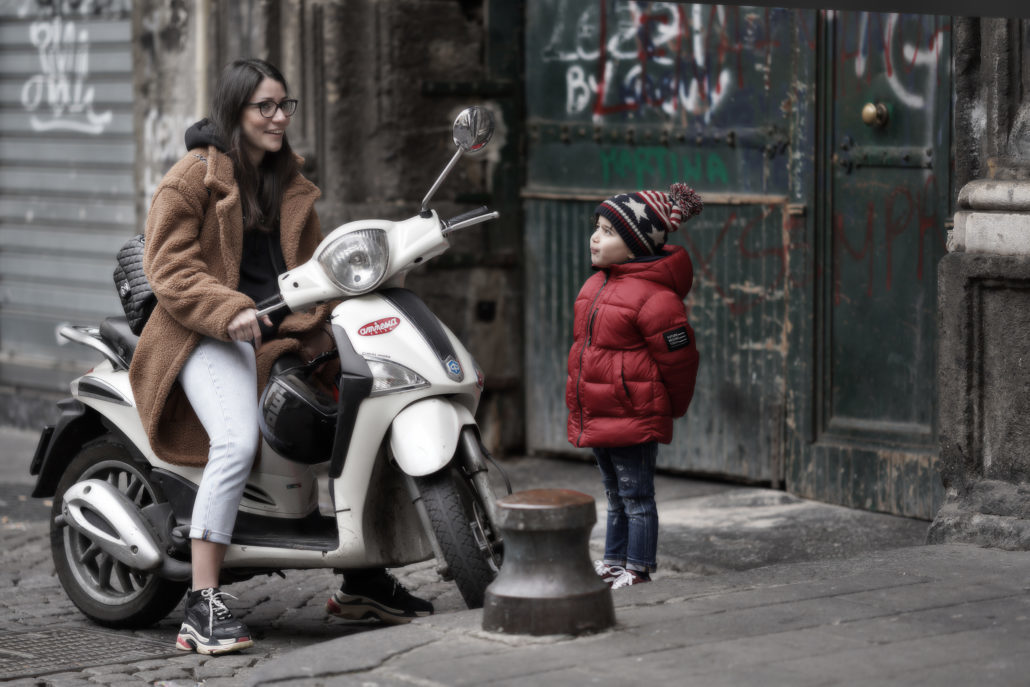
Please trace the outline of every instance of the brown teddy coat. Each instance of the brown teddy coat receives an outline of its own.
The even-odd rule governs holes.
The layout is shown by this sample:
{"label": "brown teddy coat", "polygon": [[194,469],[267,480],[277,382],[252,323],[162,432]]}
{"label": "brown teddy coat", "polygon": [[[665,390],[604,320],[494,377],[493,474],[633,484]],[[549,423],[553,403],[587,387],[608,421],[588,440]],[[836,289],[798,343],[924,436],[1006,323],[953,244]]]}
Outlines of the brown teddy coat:
{"label": "brown teddy coat", "polygon": [[[255,307],[253,300],[237,290],[243,241],[242,205],[231,159],[213,146],[191,150],[166,173],[155,192],[146,222],[144,270],[158,303],[141,334],[129,371],[134,397],[152,448],[159,458],[173,464],[200,466],[207,462],[209,439],[177,379],[182,367],[203,336],[229,342],[227,325],[242,310]],[[280,216],[281,245],[286,265],[290,270],[310,258],[322,238],[314,203],[321,194],[317,187],[298,173],[284,192]],[[263,342],[257,352],[258,383],[254,393],[256,402],[274,361],[286,352],[304,349],[307,354],[328,342],[323,327],[329,308],[324,304],[309,312],[289,314],[280,325],[276,339]]]}

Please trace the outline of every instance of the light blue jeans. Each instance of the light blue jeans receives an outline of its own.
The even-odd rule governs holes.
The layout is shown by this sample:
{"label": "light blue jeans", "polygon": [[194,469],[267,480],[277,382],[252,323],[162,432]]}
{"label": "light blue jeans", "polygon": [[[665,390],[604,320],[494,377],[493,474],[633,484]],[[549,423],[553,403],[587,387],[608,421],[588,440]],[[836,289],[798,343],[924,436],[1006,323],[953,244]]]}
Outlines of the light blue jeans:
{"label": "light blue jeans", "polygon": [[210,438],[209,454],[193,508],[189,537],[226,545],[230,543],[238,508],[260,441],[256,387],[256,360],[253,345],[248,342],[226,342],[204,337],[187,360],[180,373],[179,380],[192,407]]}

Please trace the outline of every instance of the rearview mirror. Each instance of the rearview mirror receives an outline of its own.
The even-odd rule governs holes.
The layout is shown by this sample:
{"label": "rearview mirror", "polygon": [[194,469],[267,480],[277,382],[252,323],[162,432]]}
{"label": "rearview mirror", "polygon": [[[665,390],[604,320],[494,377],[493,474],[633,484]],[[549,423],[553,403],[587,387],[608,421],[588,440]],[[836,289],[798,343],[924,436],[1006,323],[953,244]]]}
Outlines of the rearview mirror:
{"label": "rearview mirror", "polygon": [[471,106],[458,114],[453,125],[453,138],[455,145],[465,152],[474,152],[480,150],[490,141],[494,128],[493,118],[490,110],[477,106]]}

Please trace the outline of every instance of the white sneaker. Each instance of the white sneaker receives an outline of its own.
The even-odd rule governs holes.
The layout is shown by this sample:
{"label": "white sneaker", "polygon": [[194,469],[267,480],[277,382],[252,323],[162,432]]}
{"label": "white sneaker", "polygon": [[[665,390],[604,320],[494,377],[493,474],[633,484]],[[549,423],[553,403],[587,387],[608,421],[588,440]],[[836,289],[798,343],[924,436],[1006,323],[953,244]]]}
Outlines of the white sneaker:
{"label": "white sneaker", "polygon": [[651,582],[650,578],[645,576],[638,571],[627,569],[623,569],[621,573],[614,580],[610,585],[613,590],[638,584]]}
{"label": "white sneaker", "polygon": [[613,565],[608,564],[601,560],[596,560],[593,562],[595,572],[604,582],[610,586],[625,570],[623,566]]}

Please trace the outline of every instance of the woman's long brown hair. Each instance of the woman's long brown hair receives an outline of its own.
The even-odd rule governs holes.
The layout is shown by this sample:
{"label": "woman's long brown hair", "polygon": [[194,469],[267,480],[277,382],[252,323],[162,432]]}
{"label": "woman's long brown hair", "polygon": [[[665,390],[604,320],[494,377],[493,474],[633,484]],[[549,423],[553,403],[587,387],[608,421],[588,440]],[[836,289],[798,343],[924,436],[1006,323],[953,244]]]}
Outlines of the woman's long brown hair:
{"label": "woman's long brown hair", "polygon": [[241,123],[243,111],[257,87],[266,77],[278,81],[288,94],[288,87],[281,72],[266,61],[258,59],[236,60],[223,70],[213,99],[211,118],[227,148],[227,153],[233,161],[236,181],[240,188],[245,230],[257,229],[266,232],[278,227],[280,211],[284,190],[298,170],[296,159],[284,133],[282,146],[278,152],[266,152],[259,166],[252,164],[243,149]]}

